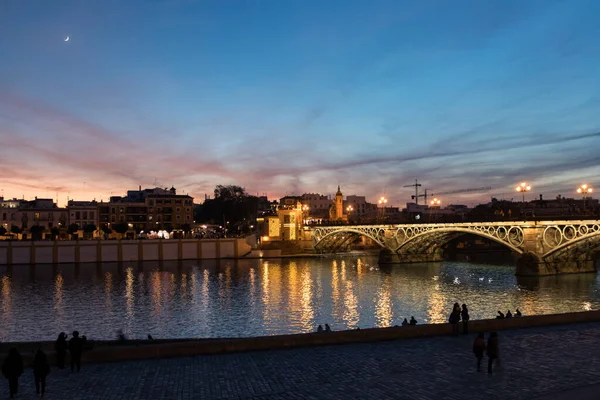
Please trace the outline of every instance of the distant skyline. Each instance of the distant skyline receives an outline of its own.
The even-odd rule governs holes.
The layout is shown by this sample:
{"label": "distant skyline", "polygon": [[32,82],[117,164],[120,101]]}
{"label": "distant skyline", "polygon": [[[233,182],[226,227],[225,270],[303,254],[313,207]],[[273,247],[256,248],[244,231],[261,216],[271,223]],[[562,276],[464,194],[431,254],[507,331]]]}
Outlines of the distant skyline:
{"label": "distant skyline", "polygon": [[341,184],[344,195],[365,195],[371,203],[384,194],[395,207],[405,205],[415,190],[402,187],[418,180],[433,192],[491,185],[489,193],[447,196],[443,203],[475,204],[493,197],[521,200],[513,188],[524,179],[534,187],[526,198],[578,197],[574,190],[584,182],[600,188],[600,74],[600,2],[596,0],[343,1],[113,0],[4,0],[0,6],[0,188],[5,198],[57,197],[79,200],[104,199],[139,187],[174,187],[201,200],[219,184],[240,184],[251,194],[267,194],[271,199],[310,191],[332,196]]}

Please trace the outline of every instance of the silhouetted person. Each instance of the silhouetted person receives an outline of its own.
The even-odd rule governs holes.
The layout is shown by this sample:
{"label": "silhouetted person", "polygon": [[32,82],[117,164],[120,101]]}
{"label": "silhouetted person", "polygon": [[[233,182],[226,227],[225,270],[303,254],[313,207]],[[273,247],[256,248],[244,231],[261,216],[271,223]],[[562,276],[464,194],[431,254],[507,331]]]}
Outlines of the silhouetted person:
{"label": "silhouetted person", "polygon": [[505,317],[505,315],[500,311],[498,311],[498,316],[497,314],[496,319],[504,319]]}
{"label": "silhouetted person", "polygon": [[465,304],[462,305],[461,316],[463,324],[463,334],[468,334],[468,322],[470,318],[467,306]]}
{"label": "silhouetted person", "polygon": [[402,321],[402,326],[407,326],[409,325],[409,321],[408,323],[407,318],[404,318],[403,323]]}
{"label": "silhouetted person", "polygon": [[117,332],[117,337],[119,341],[126,341],[127,339],[124,333],[120,328]]}
{"label": "silhouetted person", "polygon": [[317,329],[317,333],[318,331],[319,333],[324,331],[324,330],[322,326],[323,325],[319,325]]}
{"label": "silhouetted person", "polygon": [[331,332],[331,329],[329,325],[327,324],[325,324],[325,331],[327,332]]}
{"label": "silhouetted person", "polygon": [[517,317],[521,317],[522,315],[519,309],[517,308],[515,312],[515,315],[513,316]]}
{"label": "silhouetted person", "polygon": [[23,374],[23,362],[22,358],[20,354],[16,348],[11,348],[7,357],[4,362],[2,368],[2,372],[5,377],[9,383],[10,398],[14,398],[18,391],[18,381],[19,377]]}
{"label": "silhouetted person", "polygon": [[510,311],[509,309],[506,314],[505,318],[512,318],[513,316],[511,312]]}
{"label": "silhouetted person", "polygon": [[411,318],[409,324],[413,326],[417,324],[417,322],[415,318],[413,317],[415,316],[411,316]]}
{"label": "silhouetted person", "polygon": [[460,307],[458,303],[455,303],[452,311],[449,318],[449,321],[452,326],[452,331],[453,335],[458,335],[458,323],[460,320],[461,311]]}
{"label": "silhouetted person", "polygon": [[66,368],[65,367],[65,359],[68,346],[67,340],[67,335],[63,332],[61,332],[58,337],[54,345],[56,354],[57,362],[57,366],[62,369]]}
{"label": "silhouetted person", "polygon": [[72,337],[69,342],[69,350],[71,357],[71,370],[73,373],[76,365],[78,373],[81,368],[81,358],[83,350],[83,340],[79,336],[79,331],[73,331]]}
{"label": "silhouetted person", "polygon": [[475,339],[473,345],[473,352],[475,355],[477,359],[477,371],[479,372],[481,369],[481,362],[484,355],[486,349],[486,345],[484,335],[483,333],[479,333]]}
{"label": "silhouetted person", "polygon": [[148,340],[154,340],[152,336],[153,335],[148,334],[147,336]]}
{"label": "silhouetted person", "polygon": [[496,332],[492,332],[489,337],[487,345],[488,365],[488,373],[491,374],[492,370],[493,361],[499,358],[499,347],[498,336]]}
{"label": "silhouetted person", "polygon": [[45,393],[46,383],[46,378],[50,371],[50,366],[48,362],[46,354],[40,349],[38,349],[35,356],[32,367],[33,370],[36,388],[36,394],[40,394],[40,388],[41,390],[41,396],[43,397]]}

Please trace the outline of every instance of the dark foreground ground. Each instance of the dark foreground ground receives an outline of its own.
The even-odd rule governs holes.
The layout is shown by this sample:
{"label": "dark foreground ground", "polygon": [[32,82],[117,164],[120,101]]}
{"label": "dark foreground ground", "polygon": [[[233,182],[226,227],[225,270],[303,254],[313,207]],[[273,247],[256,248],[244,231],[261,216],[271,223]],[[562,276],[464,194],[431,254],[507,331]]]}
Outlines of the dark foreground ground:
{"label": "dark foreground ground", "polygon": [[[475,359],[471,351],[473,336],[427,338],[374,343],[345,345],[143,361],[84,365],[80,373],[54,369],[49,376],[46,398],[51,399],[341,399],[576,399],[600,399],[600,323],[581,324],[500,332],[501,364],[491,376],[484,372],[476,372]],[[32,371],[28,368],[20,380],[18,399],[36,398]],[[0,384],[0,398],[8,398],[7,380],[1,379]]]}

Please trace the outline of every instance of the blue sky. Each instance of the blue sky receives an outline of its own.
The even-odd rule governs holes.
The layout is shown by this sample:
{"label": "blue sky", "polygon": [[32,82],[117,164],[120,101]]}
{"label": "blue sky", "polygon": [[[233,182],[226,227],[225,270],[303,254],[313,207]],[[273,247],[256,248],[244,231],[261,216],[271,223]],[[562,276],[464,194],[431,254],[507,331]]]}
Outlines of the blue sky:
{"label": "blue sky", "polygon": [[595,184],[600,172],[600,2],[595,0],[544,1],[300,1],[86,0],[60,1],[4,0],[0,5],[0,187],[6,197],[39,196],[104,199],[138,186],[172,186],[198,197],[211,194],[216,184],[240,184],[252,193],[267,193],[271,197],[308,192],[334,193],[340,183],[345,194],[362,194],[373,200],[385,194],[395,206],[410,200],[411,188],[402,188],[417,178],[429,189],[441,191],[491,185],[491,193],[450,196],[444,201],[470,203],[495,197],[516,198],[513,187],[523,179],[533,184],[533,196],[572,195],[580,183]]}

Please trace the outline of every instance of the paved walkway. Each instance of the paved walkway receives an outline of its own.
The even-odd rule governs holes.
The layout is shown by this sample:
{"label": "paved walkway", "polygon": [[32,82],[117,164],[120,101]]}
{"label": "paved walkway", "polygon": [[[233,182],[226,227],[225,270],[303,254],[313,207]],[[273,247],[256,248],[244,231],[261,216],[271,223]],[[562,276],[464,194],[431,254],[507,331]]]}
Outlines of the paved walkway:
{"label": "paved walkway", "polygon": [[[475,372],[475,359],[471,351],[473,337],[449,337],[403,340],[388,342],[321,347],[145,361],[84,365],[81,373],[73,373],[66,370],[53,370],[48,380],[47,399],[265,399],[437,399],[598,399],[600,395],[600,323],[500,332],[501,366],[491,375]],[[35,398],[32,371],[28,369],[20,381],[19,399]],[[8,395],[7,381],[2,379],[0,383],[0,396]]]}

